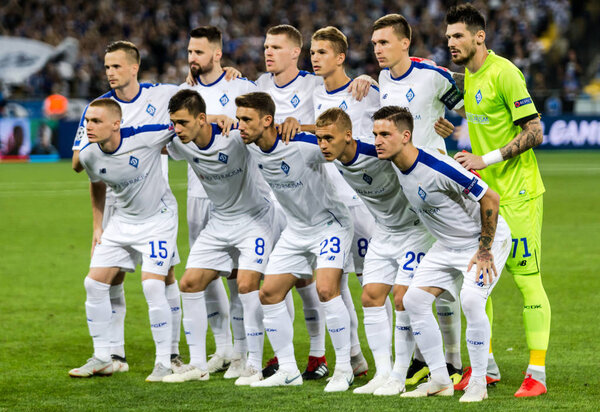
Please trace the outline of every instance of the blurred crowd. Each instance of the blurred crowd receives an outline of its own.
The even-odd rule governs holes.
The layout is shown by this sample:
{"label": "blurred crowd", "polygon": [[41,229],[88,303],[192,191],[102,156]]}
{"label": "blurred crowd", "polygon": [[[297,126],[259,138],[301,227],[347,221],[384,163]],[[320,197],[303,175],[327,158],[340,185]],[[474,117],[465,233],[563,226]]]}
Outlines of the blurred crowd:
{"label": "blurred crowd", "polygon": [[[247,0],[225,1],[189,0],[185,2],[150,0],[139,3],[126,0],[100,0],[93,2],[78,0],[9,0],[0,6],[0,35],[18,36],[37,39],[55,46],[69,36],[79,41],[79,56],[70,79],[64,78],[54,64],[49,64],[16,93],[15,97],[42,97],[54,92],[71,97],[94,98],[107,90],[103,65],[104,48],[109,42],[125,38],[139,46],[142,56],[141,80],[181,84],[187,73],[187,46],[189,30],[200,25],[215,25],[224,32],[225,65],[236,66],[247,78],[254,79],[264,70],[262,47],[266,28],[283,23],[294,25],[303,33],[305,43],[300,68],[310,70],[309,48],[311,34],[318,28],[333,24],[345,32],[349,42],[348,71],[353,74],[367,73],[376,77],[379,69],[373,56],[370,35],[373,21],[387,13],[402,13],[413,27],[412,55],[431,59],[454,70],[463,70],[451,65],[446,45],[444,18],[447,8],[457,2],[440,0],[307,0],[302,2],[289,0]],[[509,58],[521,69],[536,100],[559,96],[565,109],[585,87],[600,79],[599,42],[594,26],[599,22],[600,4],[597,0],[574,1],[562,0],[491,0],[473,2],[487,17],[487,45],[497,53]]]}

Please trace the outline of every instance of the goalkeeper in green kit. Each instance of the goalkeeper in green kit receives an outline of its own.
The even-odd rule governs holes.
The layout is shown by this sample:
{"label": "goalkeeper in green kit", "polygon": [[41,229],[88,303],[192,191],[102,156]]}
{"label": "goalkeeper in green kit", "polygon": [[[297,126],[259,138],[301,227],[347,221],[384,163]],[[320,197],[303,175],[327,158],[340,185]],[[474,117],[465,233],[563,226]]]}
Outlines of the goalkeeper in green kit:
{"label": "goalkeeper in green kit", "polygon": [[[473,153],[459,152],[454,157],[467,169],[479,170],[484,181],[501,196],[500,212],[511,228],[513,246],[506,264],[523,296],[524,302],[523,316],[527,342],[530,352],[530,359],[525,379],[515,396],[520,397],[538,396],[546,392],[545,360],[549,337],[551,312],[549,302],[541,281],[540,267],[541,255],[542,197],[545,190],[532,148],[542,143],[543,135],[539,115],[527,90],[523,75],[513,63],[485,47],[485,20],[479,11],[469,4],[451,7],[446,16],[448,45],[453,63],[465,66],[464,101],[469,134]],[[488,382],[494,382],[500,378],[490,347]],[[468,385],[469,374],[465,373],[457,389],[463,389]],[[436,130],[443,129],[447,123],[441,120],[436,125]],[[488,300],[488,313],[491,322],[491,300]]]}

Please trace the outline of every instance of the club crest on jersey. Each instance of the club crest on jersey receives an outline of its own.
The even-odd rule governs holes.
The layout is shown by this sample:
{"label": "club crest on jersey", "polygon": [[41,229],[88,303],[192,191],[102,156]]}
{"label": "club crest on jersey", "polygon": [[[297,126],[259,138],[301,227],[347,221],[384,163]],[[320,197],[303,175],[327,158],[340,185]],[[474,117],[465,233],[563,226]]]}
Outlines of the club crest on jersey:
{"label": "club crest on jersey", "polygon": [[282,161],[281,166],[281,170],[287,175],[288,175],[290,170],[290,166],[284,161]]}
{"label": "club crest on jersey", "polygon": [[343,102],[339,105],[339,108],[343,110],[344,111],[346,111],[348,107],[345,101],[341,101]]}
{"label": "club crest on jersey", "polygon": [[418,191],[418,195],[422,198],[423,202],[425,200],[427,195],[425,191],[426,190],[423,190],[419,185]]}
{"label": "club crest on jersey", "polygon": [[219,100],[222,106],[226,106],[229,101],[228,95],[224,94],[223,95]]}
{"label": "club crest on jersey", "polygon": [[371,176],[370,176],[365,173],[364,175],[363,173],[362,179],[367,183],[370,185],[371,185],[373,180]]}
{"label": "club crest on jersey", "polygon": [[156,112],[156,108],[153,105],[149,104],[148,105],[146,109],[146,112],[152,116],[154,116]]}
{"label": "club crest on jersey", "polygon": [[223,163],[227,164],[228,160],[228,155],[224,153],[220,152],[218,154],[218,160]]}
{"label": "club crest on jersey", "polygon": [[409,103],[414,99],[415,95],[414,90],[413,92],[412,88],[407,92],[406,97]]}
{"label": "club crest on jersey", "polygon": [[137,168],[138,168],[139,163],[139,159],[133,156],[130,156],[129,160],[129,164],[134,167]]}
{"label": "club crest on jersey", "polygon": [[475,96],[475,98],[478,105],[480,103],[482,99],[482,95],[481,90],[478,90],[478,91]]}
{"label": "club crest on jersey", "polygon": [[300,98],[295,94],[291,100],[290,101],[290,102],[295,109],[299,104],[300,102]]}

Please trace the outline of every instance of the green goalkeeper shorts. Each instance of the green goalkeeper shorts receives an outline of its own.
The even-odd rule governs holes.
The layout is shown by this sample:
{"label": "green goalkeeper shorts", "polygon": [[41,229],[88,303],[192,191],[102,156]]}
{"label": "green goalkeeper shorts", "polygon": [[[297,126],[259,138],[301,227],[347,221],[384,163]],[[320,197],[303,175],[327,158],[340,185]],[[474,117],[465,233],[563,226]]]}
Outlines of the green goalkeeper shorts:
{"label": "green goalkeeper shorts", "polygon": [[541,232],[543,216],[543,195],[521,202],[500,206],[500,213],[504,218],[510,227],[512,236],[512,248],[507,260],[505,267],[514,275],[526,275],[540,273],[541,251]]}

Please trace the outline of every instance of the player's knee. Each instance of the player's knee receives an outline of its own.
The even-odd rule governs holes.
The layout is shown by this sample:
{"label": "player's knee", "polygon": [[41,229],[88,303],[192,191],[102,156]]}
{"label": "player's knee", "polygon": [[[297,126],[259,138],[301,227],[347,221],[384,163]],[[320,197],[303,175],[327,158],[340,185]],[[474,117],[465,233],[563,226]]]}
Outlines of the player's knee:
{"label": "player's knee", "polygon": [[261,304],[266,305],[274,304],[278,303],[283,300],[279,298],[278,294],[279,295],[276,291],[269,288],[262,287],[259,291],[259,297]]}
{"label": "player's knee", "polygon": [[377,295],[373,290],[366,285],[363,290],[361,297],[362,305],[364,307],[375,307],[382,306],[385,296],[382,297]]}
{"label": "player's knee", "polygon": [[402,300],[404,308],[411,314],[415,314],[422,315],[432,311],[432,304],[435,297],[434,295],[428,292],[417,287],[409,287],[407,291]]}
{"label": "player's knee", "polygon": [[334,298],[340,294],[339,288],[338,288],[334,285],[327,284],[323,285],[317,285],[317,291],[319,298],[320,302],[325,302],[329,301]]}
{"label": "player's knee", "polygon": [[187,293],[192,293],[201,291],[199,286],[201,285],[200,278],[192,275],[184,274],[180,282],[180,291]]}
{"label": "player's knee", "polygon": [[258,290],[259,288],[258,282],[255,281],[251,279],[248,279],[242,280],[238,278],[238,293],[241,294],[245,294]]}
{"label": "player's knee", "polygon": [[467,322],[472,321],[482,316],[486,316],[485,313],[485,306],[486,300],[481,296],[476,293],[473,293],[468,290],[464,290],[461,294],[460,298],[461,300],[462,309],[467,320]]}

